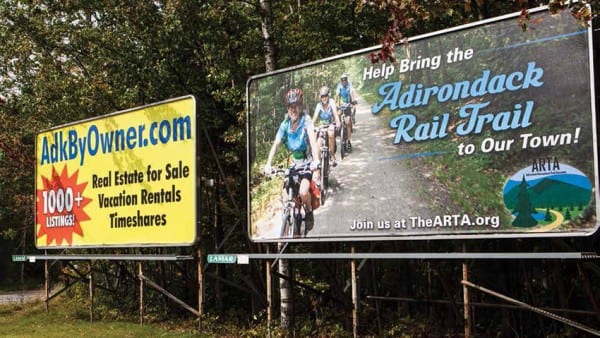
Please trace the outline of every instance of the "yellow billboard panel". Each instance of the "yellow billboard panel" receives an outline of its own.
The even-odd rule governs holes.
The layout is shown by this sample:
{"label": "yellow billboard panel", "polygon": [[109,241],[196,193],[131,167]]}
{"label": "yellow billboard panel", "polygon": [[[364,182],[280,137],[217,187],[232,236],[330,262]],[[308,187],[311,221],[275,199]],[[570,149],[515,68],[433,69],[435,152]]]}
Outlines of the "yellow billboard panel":
{"label": "yellow billboard panel", "polygon": [[191,245],[196,238],[196,115],[195,100],[192,95],[162,102],[58,127],[38,133],[36,143],[36,215],[35,244],[39,248],[170,246]]}

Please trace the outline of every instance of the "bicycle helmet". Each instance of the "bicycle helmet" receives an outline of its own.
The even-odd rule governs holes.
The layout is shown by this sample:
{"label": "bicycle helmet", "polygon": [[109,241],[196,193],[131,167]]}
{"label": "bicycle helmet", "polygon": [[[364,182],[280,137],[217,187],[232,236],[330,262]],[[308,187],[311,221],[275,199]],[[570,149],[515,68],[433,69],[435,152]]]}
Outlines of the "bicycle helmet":
{"label": "bicycle helmet", "polygon": [[297,88],[293,89],[290,89],[286,94],[285,98],[285,102],[287,105],[296,104],[302,104],[303,102],[303,93],[301,89]]}
{"label": "bicycle helmet", "polygon": [[328,87],[327,86],[323,86],[323,88],[322,86],[319,92],[319,94],[321,97],[325,96],[329,96],[329,94],[330,92]]}
{"label": "bicycle helmet", "polygon": [[340,80],[346,79],[347,81],[348,77],[348,75],[349,74],[345,73],[340,76]]}

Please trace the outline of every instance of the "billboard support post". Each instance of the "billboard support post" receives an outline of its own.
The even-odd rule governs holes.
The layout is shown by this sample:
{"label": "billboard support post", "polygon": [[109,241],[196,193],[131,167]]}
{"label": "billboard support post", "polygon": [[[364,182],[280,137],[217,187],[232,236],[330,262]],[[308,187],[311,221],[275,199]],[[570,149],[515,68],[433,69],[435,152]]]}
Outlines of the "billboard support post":
{"label": "billboard support post", "polygon": [[[272,283],[270,259],[265,260],[266,283],[267,310],[267,325],[268,335],[270,338],[271,334],[270,334],[272,315],[272,290],[271,281]],[[266,252],[269,253],[270,246],[267,243],[266,248]]]}
{"label": "billboard support post", "polygon": [[[356,267],[356,263],[354,259],[351,262],[351,268],[352,290],[352,296],[353,310],[352,314],[353,320],[353,337],[358,337],[358,297],[357,286]],[[354,244],[351,248],[352,255],[355,253],[355,249]]]}
{"label": "billboard support post", "polygon": [[[464,306],[463,304],[464,312],[464,334],[465,338],[469,338],[471,331],[470,311],[469,296],[469,291],[467,286],[463,284],[463,298]],[[462,280],[468,280],[468,271],[467,262],[463,260],[462,265]],[[466,242],[463,241],[462,247],[464,252],[466,252]]]}
{"label": "billboard support post", "polygon": [[141,277],[143,276],[142,261],[138,261],[138,268],[139,288],[139,321],[140,325],[143,325],[144,301],[143,303],[144,295],[144,279]]}
{"label": "billboard support post", "polygon": [[[44,264],[45,292],[45,310],[47,314],[49,311],[49,300],[50,296],[49,283],[49,270],[48,261],[46,260],[45,259]],[[45,252],[46,254],[46,250],[44,250]]]}
{"label": "billboard support post", "polygon": [[[143,275],[143,261],[178,261],[191,260],[196,259],[190,255],[130,255],[124,254],[108,255],[48,255],[46,250],[44,250],[44,255],[12,255],[13,262],[27,262],[34,263],[38,261],[44,261],[44,279],[45,297],[44,302],[46,312],[49,312],[49,301],[54,298],[78,282],[84,282],[88,283],[90,310],[89,309],[90,321],[93,321],[93,308],[94,304],[93,300],[94,292],[93,264],[96,260],[115,261],[137,261],[139,284],[139,317],[140,324],[143,324],[144,305],[144,285],[146,281],[150,286],[163,294],[185,309],[189,311],[199,318],[201,317],[201,312],[193,308],[182,301],[165,289]],[[49,271],[50,267],[49,260],[58,261],[67,261],[67,264],[78,276],[73,276],[66,274],[69,277],[77,277],[74,281],[70,279],[66,282],[63,288],[51,294],[50,274]],[[89,261],[89,271],[87,274],[79,271],[76,266],[70,264],[70,261]],[[201,278],[202,271],[200,268],[199,277]],[[202,284],[201,279],[197,283]]]}
{"label": "billboard support post", "polygon": [[596,336],[600,336],[600,331],[569,319],[531,305],[520,301],[516,299],[507,296],[473,283],[467,280],[460,281],[464,286],[473,288],[482,292],[488,294],[516,305],[520,307],[563,323],[579,329],[586,332],[590,333]]}
{"label": "billboard support post", "polygon": [[[202,252],[200,246],[197,251],[197,271],[198,277],[197,275],[198,281],[198,311],[200,316],[202,316],[203,312],[203,305],[204,287],[203,280],[202,261],[201,256],[202,258]],[[199,321],[200,325],[201,321]]]}
{"label": "billboard support post", "polygon": [[94,291],[93,276],[93,272],[92,268],[93,264],[93,261],[90,261],[89,266],[89,278],[88,276],[89,284],[89,306],[90,306],[89,310],[90,322],[93,322],[94,312],[93,313],[94,303],[93,301],[94,297]]}

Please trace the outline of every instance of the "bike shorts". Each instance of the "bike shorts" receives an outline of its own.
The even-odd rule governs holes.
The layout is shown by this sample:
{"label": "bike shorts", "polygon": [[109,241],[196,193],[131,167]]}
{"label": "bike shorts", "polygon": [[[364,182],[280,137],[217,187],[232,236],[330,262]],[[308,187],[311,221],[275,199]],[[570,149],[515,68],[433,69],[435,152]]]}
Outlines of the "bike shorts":
{"label": "bike shorts", "polygon": [[342,114],[345,116],[351,116],[352,114],[352,106],[348,106],[346,109],[342,109]]}
{"label": "bike shorts", "polygon": [[300,180],[306,179],[310,181],[312,180],[312,171],[306,171],[301,173],[300,172],[299,178],[300,176]]}
{"label": "bike shorts", "polygon": [[[312,178],[312,171],[310,170],[305,170],[301,172],[300,171],[299,176],[300,180],[305,179],[311,180]],[[294,159],[293,162],[296,164],[302,165],[306,163],[310,163],[312,158],[313,157],[310,157],[305,159],[299,160]]]}
{"label": "bike shorts", "polygon": [[[332,123],[327,125],[327,133],[331,133],[336,131],[336,126]],[[321,130],[322,127],[323,129],[323,125],[321,126],[319,126],[319,133],[317,133],[317,137],[321,136],[319,134]]]}

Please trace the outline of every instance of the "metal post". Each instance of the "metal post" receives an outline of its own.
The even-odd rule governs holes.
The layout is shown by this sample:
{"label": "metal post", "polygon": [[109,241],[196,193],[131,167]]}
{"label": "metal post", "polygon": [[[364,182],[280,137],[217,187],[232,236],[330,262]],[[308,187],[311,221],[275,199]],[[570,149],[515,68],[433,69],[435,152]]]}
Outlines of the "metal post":
{"label": "metal post", "polygon": [[143,302],[144,294],[144,283],[142,266],[142,262],[140,260],[138,263],[138,268],[139,288],[139,295],[140,293],[139,300],[139,317],[140,325],[143,325],[143,320],[144,306]]}
{"label": "metal post", "polygon": [[204,293],[203,282],[203,277],[202,268],[203,270],[202,261],[201,248],[199,247],[197,251],[197,263],[198,277],[197,275],[198,281],[198,311],[200,314],[201,317],[203,313],[203,297]]}
{"label": "metal post", "polygon": [[[271,337],[271,333],[272,309],[272,300],[271,269],[270,260],[265,260],[266,278],[266,282],[267,304],[267,324],[268,336]],[[269,253],[269,246],[267,243],[266,248],[266,252]]]}
{"label": "metal post", "polygon": [[[463,284],[463,300],[464,306],[463,304],[464,314],[464,337],[469,338],[471,331],[470,311],[469,296],[469,290],[467,286]],[[467,281],[468,279],[468,270],[466,261],[463,261],[462,266],[462,280]],[[463,252],[466,252],[466,245],[463,241]]]}
{"label": "metal post", "polygon": [[49,287],[49,273],[48,260],[44,260],[44,264],[45,290],[45,309],[48,314],[49,311],[49,298],[50,292]]}
{"label": "metal post", "polygon": [[90,322],[93,322],[94,312],[93,313],[94,301],[94,288],[93,281],[92,262],[94,261],[90,261],[89,268],[90,268],[89,275],[89,298],[90,308],[89,310]]}
{"label": "metal post", "polygon": [[[355,260],[351,260],[351,269],[352,291],[352,296],[353,310],[352,314],[353,320],[353,337],[358,337],[358,299],[357,290],[356,269],[356,265]],[[351,251],[353,255],[355,252],[355,247],[351,246]]]}
{"label": "metal post", "polygon": [[466,286],[471,287],[483,292],[499,298],[511,303],[517,305],[522,308],[524,308],[552,319],[574,327],[592,334],[595,336],[600,336],[600,331],[569,319],[555,314],[551,312],[542,309],[523,302],[483,287],[470,282],[464,279],[461,283]]}

